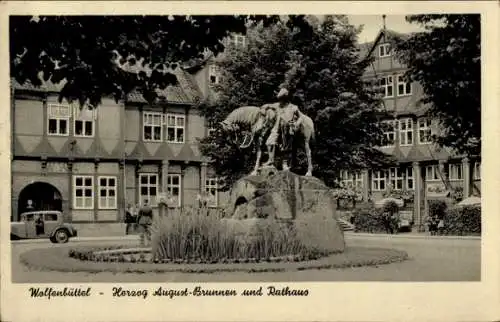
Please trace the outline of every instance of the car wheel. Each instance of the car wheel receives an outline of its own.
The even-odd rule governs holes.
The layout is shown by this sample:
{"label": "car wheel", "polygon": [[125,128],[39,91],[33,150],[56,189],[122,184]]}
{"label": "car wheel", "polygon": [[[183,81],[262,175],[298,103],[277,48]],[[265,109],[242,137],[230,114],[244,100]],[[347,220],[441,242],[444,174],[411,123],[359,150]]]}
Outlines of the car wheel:
{"label": "car wheel", "polygon": [[67,230],[63,229],[60,229],[56,231],[53,238],[58,243],[64,243],[68,242],[69,238],[69,234]]}

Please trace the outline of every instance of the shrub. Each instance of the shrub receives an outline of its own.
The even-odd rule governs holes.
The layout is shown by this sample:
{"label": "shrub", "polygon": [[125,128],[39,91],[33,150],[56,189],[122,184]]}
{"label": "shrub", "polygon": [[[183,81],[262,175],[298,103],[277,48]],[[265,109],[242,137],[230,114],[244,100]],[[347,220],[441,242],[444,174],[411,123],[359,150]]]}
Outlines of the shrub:
{"label": "shrub", "polygon": [[314,250],[309,250],[302,246],[296,237],[294,229],[272,219],[260,220],[250,236],[242,236],[226,222],[219,219],[219,216],[209,216],[201,209],[185,208],[181,210],[169,212],[168,216],[163,217],[156,221],[153,228],[152,249],[153,259],[174,259],[202,260],[206,262],[225,261],[233,259],[238,261],[250,258],[262,259],[279,256],[300,254],[314,252]]}
{"label": "shrub", "polygon": [[380,209],[376,209],[373,205],[369,204],[363,204],[363,206],[358,208],[353,211],[354,219],[354,223],[356,231],[373,233],[380,232],[385,232],[386,228],[384,224],[384,219],[382,213]]}
{"label": "shrub", "polygon": [[428,201],[429,209],[429,216],[432,217],[437,217],[441,219],[444,218],[447,207],[446,201],[442,200],[430,200]]}
{"label": "shrub", "polygon": [[454,207],[447,210],[445,214],[444,221],[444,233],[447,235],[481,235],[481,206],[466,206],[464,207]]}
{"label": "shrub", "polygon": [[398,204],[394,201],[393,200],[389,200],[384,203],[382,208],[384,213],[385,212],[386,212],[392,215],[393,214],[398,213],[399,209],[399,208]]}

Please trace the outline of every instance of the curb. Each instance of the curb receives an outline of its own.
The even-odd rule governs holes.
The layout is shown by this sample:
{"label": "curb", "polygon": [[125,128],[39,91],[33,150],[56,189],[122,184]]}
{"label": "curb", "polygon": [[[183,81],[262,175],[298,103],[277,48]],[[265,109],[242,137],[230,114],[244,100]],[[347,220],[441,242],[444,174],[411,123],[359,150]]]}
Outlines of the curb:
{"label": "curb", "polygon": [[451,240],[455,239],[456,240],[481,240],[481,236],[433,236],[427,235],[405,234],[396,234],[392,235],[386,234],[377,234],[363,233],[347,232],[347,231],[343,233],[346,236],[361,237],[380,238],[393,239],[391,238],[410,239],[416,239],[439,240],[447,240],[445,239]]}
{"label": "curb", "polygon": [[[128,235],[124,236],[114,236],[92,237],[75,237],[70,239],[68,243],[76,242],[80,242],[103,241],[132,241],[139,240],[139,235]],[[42,243],[50,243],[49,239],[29,239],[25,240],[11,241],[12,244],[19,244]]]}

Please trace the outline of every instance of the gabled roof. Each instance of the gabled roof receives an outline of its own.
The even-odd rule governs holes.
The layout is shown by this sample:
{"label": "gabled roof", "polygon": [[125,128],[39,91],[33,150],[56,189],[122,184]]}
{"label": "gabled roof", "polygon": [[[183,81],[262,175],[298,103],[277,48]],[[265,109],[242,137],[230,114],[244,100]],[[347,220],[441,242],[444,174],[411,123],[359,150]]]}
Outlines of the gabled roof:
{"label": "gabled roof", "polygon": [[[181,68],[178,68],[171,72],[177,77],[177,84],[169,86],[163,90],[158,90],[157,93],[161,98],[166,98],[165,103],[194,105],[202,99],[202,93],[193,77],[188,72]],[[16,90],[20,90],[43,93],[59,93],[65,85],[65,80],[59,83],[55,84],[50,81],[42,81],[42,85],[37,87],[28,81],[23,84],[21,84],[12,78],[11,81],[11,86]],[[146,103],[146,101],[140,92],[135,91],[128,95],[127,100],[130,102]]]}
{"label": "gabled roof", "polygon": [[[168,86],[166,89],[156,91],[159,97],[164,99],[165,97],[167,103],[193,105],[199,102],[202,98],[202,93],[192,75],[182,68],[179,67],[172,71],[171,72],[177,77],[177,84]],[[140,92],[134,91],[127,96],[127,101],[141,103],[146,103],[146,101]]]}
{"label": "gabled roof", "polygon": [[16,90],[23,90],[35,92],[53,93],[57,93],[60,92],[63,87],[65,83],[65,81],[63,81],[57,84],[52,83],[51,81],[43,82],[42,81],[42,85],[38,87],[34,85],[30,82],[28,81],[23,84],[21,84],[14,79],[12,77],[11,82],[11,86]]}
{"label": "gabled roof", "polygon": [[378,33],[374,41],[359,44],[358,47],[360,50],[360,54],[361,60],[373,54],[373,52],[378,45],[385,42],[393,43],[396,38],[400,38],[405,39],[412,34],[405,34],[401,33],[388,29],[382,28]]}

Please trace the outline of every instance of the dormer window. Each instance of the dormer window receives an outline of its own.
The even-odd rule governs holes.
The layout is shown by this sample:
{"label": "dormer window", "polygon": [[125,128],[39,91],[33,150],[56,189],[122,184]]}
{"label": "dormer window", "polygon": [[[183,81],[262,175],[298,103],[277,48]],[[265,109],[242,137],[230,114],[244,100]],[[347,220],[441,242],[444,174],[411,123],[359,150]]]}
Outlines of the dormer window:
{"label": "dormer window", "polygon": [[391,46],[389,43],[385,43],[380,45],[379,46],[379,57],[387,57],[391,56],[392,50],[391,51]]}
{"label": "dormer window", "polygon": [[210,84],[219,84],[221,81],[221,74],[219,66],[213,64],[209,66],[209,78]]}
{"label": "dormer window", "polygon": [[246,46],[246,36],[237,34],[234,34],[225,39],[224,44],[225,46],[229,46],[230,45],[235,47],[236,48],[242,48]]}
{"label": "dormer window", "polygon": [[235,47],[240,48],[244,47],[246,44],[246,37],[242,35],[233,35],[231,40]]}

